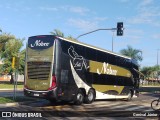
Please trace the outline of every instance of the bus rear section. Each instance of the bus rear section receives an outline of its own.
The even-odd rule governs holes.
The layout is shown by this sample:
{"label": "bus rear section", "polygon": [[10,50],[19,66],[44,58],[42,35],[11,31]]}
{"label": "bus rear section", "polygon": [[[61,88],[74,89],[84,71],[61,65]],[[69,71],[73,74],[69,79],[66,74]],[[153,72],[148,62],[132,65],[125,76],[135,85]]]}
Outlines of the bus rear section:
{"label": "bus rear section", "polygon": [[26,53],[25,72],[25,76],[24,93],[26,96],[35,97],[39,97],[49,99],[56,99],[56,92],[57,88],[56,77],[54,73],[54,55],[55,45],[54,36],[49,35],[45,35],[43,36],[37,36],[29,37],[28,42],[28,44],[26,49]]}

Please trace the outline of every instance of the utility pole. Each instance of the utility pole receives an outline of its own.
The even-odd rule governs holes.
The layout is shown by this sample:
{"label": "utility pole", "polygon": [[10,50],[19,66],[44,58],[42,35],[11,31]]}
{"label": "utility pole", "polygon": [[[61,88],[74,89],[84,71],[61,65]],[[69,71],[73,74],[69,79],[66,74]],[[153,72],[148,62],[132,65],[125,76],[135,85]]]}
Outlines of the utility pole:
{"label": "utility pole", "polygon": [[114,34],[115,30],[112,30],[113,34],[112,32],[112,51],[113,53],[114,45]]}
{"label": "utility pole", "polygon": [[[159,51],[160,49],[157,49],[157,66],[159,69]],[[157,72],[157,82],[159,77],[158,71],[159,73],[159,71],[158,69]]]}
{"label": "utility pole", "polygon": [[18,57],[12,57],[12,69],[13,69],[15,73],[14,74],[14,89],[13,100],[16,100],[17,84],[18,79],[18,75],[19,61],[19,55],[18,53]]}
{"label": "utility pole", "polygon": [[159,66],[159,51],[160,49],[157,49],[157,66]]}

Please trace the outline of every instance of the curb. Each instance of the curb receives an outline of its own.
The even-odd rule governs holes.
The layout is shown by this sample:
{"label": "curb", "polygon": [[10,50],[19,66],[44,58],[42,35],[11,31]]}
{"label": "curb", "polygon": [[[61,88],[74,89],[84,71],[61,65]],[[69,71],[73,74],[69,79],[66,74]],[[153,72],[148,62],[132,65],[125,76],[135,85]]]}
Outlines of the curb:
{"label": "curb", "polygon": [[0,108],[3,107],[12,107],[21,105],[25,105],[35,102],[40,101],[38,100],[34,100],[32,101],[18,102],[8,103],[0,104]]}
{"label": "curb", "polygon": [[3,107],[8,107],[19,106],[19,103],[15,102],[14,103],[10,103],[0,104],[0,108]]}

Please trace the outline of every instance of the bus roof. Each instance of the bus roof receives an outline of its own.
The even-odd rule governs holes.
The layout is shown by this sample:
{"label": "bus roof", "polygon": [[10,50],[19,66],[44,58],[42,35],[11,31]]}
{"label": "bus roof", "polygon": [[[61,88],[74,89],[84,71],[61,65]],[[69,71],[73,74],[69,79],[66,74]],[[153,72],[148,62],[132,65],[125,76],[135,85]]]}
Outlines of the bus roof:
{"label": "bus roof", "polygon": [[55,36],[60,39],[66,41],[77,44],[87,47],[98,50],[104,52],[114,55],[128,59],[132,60],[131,59],[130,57],[118,54],[105,49],[101,48],[91,45],[78,41],[72,40],[67,39],[59,36],[53,35],[35,35],[37,36],[32,36],[28,38],[35,37],[40,37],[51,36]]}
{"label": "bus roof", "polygon": [[77,44],[85,46],[91,48],[104,52],[118,56],[128,59],[132,60],[131,59],[131,58],[127,56],[122,55],[112,52],[108,50],[106,50],[102,48],[96,47],[92,45],[87,44],[79,41],[70,40],[62,37],[56,36],[57,37],[63,40]]}

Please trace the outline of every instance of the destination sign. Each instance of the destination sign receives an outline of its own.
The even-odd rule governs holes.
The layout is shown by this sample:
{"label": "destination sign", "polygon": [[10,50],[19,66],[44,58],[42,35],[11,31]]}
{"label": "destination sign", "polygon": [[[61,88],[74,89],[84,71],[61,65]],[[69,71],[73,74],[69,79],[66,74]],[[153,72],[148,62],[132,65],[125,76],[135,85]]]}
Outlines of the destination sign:
{"label": "destination sign", "polygon": [[29,37],[28,42],[28,47],[32,49],[46,49],[52,46],[53,46],[54,41],[54,37],[49,35],[47,36],[39,36]]}

